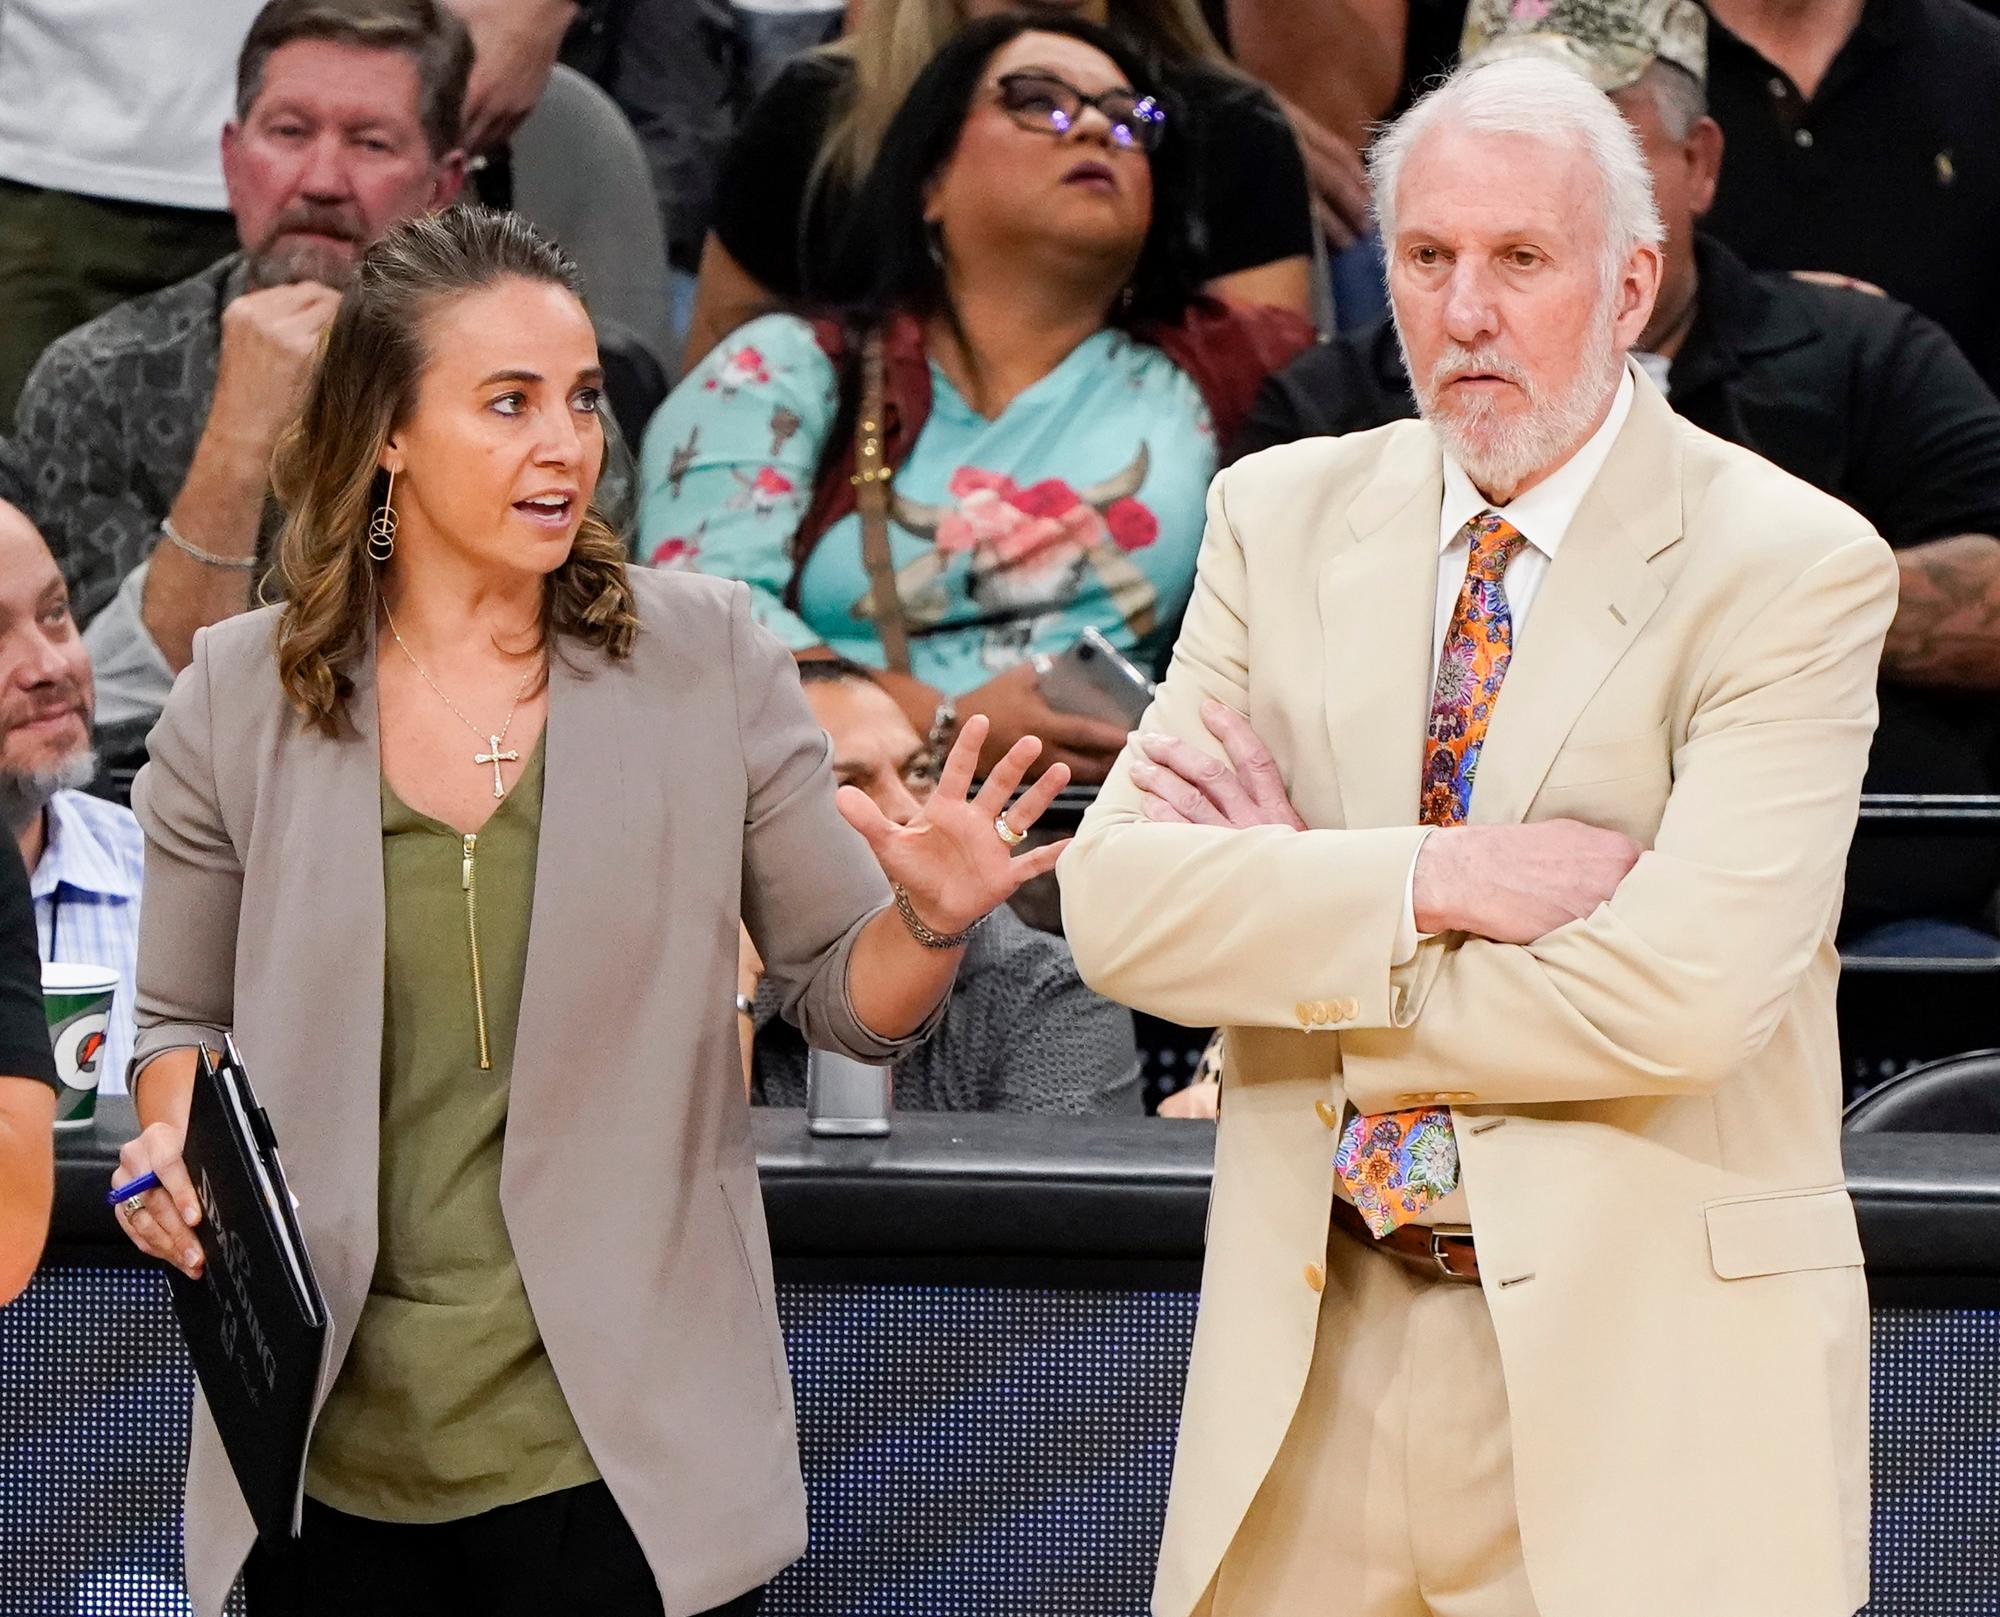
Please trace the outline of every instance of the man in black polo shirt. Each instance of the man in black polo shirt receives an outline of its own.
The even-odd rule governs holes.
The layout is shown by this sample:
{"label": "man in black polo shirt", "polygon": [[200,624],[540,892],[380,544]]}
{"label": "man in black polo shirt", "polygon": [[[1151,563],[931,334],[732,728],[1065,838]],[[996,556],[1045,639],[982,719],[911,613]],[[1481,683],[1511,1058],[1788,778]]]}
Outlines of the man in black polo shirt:
{"label": "man in black polo shirt", "polygon": [[[1693,424],[1749,448],[1857,508],[1899,551],[1904,595],[1883,659],[1880,720],[1866,791],[1982,794],[2000,790],[2000,539],[2000,422],[2000,402],[1938,325],[1886,296],[1751,271],[1724,245],[1694,227],[1715,194],[1724,141],[1702,106],[1702,14],[1691,0],[1557,0],[1540,16],[1516,15],[1510,0],[1476,0],[1467,13],[1465,56],[1547,52],[1576,65],[1605,87],[1641,136],[1667,232],[1665,271],[1654,319],[1634,356]],[[1843,939],[1860,950],[1922,954],[2000,954],[1989,923],[2000,866],[2000,840],[1966,838],[1941,857],[1938,842],[1862,836],[1850,864]],[[1237,455],[1306,436],[1364,430],[1415,414],[1395,333],[1387,320],[1312,350],[1267,382],[1234,448]]]}
{"label": "man in black polo shirt", "polygon": [[1729,138],[1730,161],[1705,227],[1758,269],[1840,272],[1877,286],[1933,318],[1950,333],[1990,386],[2000,389],[2000,299],[1995,298],[1991,249],[2000,238],[2000,23],[1963,0],[1710,0],[1709,94],[1712,111]]}
{"label": "man in black polo shirt", "polygon": [[48,1230],[53,1190],[53,1125],[57,1095],[57,1075],[41,999],[37,935],[26,874],[11,837],[0,842],[0,947],[0,1305],[24,1290],[36,1267]]}

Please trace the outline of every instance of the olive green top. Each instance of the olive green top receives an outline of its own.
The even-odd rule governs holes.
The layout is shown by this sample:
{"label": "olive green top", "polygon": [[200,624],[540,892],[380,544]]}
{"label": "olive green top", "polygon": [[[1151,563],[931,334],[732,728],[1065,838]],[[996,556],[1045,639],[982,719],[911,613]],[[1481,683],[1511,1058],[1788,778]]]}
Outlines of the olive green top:
{"label": "olive green top", "polygon": [[[511,1069],[534,892],[543,780],[542,748],[538,745],[512,790],[469,844],[457,831],[404,805],[385,779],[380,793],[386,913],[378,1252],[369,1294],[351,1346],[314,1429],[307,1467],[307,1493],[337,1510],[371,1519],[409,1523],[455,1520],[598,1478],[547,1357],[503,1221],[499,1195]],[[481,1066],[481,999],[490,1069]]]}

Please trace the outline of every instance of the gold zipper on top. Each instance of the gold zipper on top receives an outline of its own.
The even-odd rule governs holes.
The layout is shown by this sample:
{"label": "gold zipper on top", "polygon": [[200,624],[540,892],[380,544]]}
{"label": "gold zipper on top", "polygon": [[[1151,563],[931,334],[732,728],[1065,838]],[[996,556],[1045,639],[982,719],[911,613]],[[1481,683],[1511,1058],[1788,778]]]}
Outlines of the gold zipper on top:
{"label": "gold zipper on top", "polygon": [[478,1066],[481,1071],[491,1071],[491,1065],[476,910],[476,854],[477,834],[463,834],[462,889],[465,893],[478,1041]]}

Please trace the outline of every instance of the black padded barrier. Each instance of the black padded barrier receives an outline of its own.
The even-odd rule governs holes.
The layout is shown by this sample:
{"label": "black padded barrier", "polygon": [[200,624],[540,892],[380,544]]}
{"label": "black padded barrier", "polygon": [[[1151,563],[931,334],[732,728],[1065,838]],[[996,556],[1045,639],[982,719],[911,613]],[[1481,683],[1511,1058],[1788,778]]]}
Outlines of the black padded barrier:
{"label": "black padded barrier", "polygon": [[[903,1115],[883,1142],[815,1141],[794,1111],[754,1119],[812,1510],[812,1549],[769,1592],[768,1617],[1139,1617],[1145,1610],[1193,1319],[1212,1147],[1210,1125],[1154,1119],[1085,1120],[953,1115]],[[112,1101],[94,1137],[63,1143],[54,1246],[28,1294],[0,1314],[0,1616],[148,1617],[187,1610],[179,1588],[179,1489],[190,1382],[158,1275],[135,1261],[102,1202],[117,1145],[133,1125],[128,1105]],[[2000,1137],[1855,1135],[1846,1146],[1874,1298],[1875,1617],[1993,1617],[2000,1609]]]}

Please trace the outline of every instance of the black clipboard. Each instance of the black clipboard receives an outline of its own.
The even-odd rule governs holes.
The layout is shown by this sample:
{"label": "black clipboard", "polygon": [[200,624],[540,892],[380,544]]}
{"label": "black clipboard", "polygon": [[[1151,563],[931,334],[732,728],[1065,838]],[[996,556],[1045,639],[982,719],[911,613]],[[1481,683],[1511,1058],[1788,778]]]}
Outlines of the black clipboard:
{"label": "black clipboard", "polygon": [[200,1049],[182,1159],[203,1209],[197,1230],[206,1258],[200,1279],[169,1269],[173,1305],[200,1385],[238,1482],[261,1534],[281,1539],[292,1537],[314,1400],[326,1345],[326,1310],[286,1182],[269,1119],[258,1104],[233,1040],[226,1039],[221,1063],[206,1048]]}

